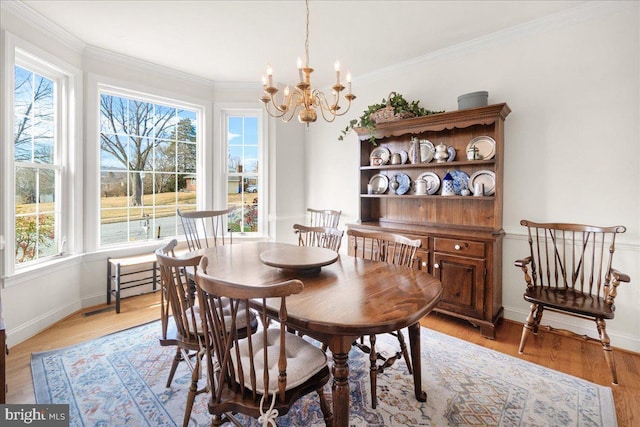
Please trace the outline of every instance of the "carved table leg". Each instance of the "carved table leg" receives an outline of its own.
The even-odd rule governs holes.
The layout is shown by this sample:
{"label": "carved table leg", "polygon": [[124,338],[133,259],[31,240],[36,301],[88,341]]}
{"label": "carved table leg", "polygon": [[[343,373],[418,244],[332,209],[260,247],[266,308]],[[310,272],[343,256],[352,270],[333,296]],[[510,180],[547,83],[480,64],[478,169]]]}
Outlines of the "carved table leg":
{"label": "carved table leg", "polygon": [[413,366],[414,388],[416,399],[421,402],[426,402],[427,398],[426,392],[422,390],[421,373],[421,355],[420,332],[420,324],[416,323],[408,327],[411,352],[411,362]]}
{"label": "carved table leg", "polygon": [[335,427],[349,427],[349,407],[350,401],[349,378],[348,355],[354,337],[340,337],[329,343],[329,347],[333,355],[333,364],[332,369],[333,379],[332,383],[333,423]]}

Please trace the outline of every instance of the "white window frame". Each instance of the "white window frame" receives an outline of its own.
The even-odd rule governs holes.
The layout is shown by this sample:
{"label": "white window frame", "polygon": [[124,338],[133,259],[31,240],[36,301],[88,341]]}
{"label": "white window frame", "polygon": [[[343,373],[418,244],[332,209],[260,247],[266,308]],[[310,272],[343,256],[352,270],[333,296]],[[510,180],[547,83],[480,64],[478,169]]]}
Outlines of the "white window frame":
{"label": "white window frame", "polygon": [[258,180],[260,187],[260,196],[258,202],[258,232],[234,233],[234,238],[269,238],[269,223],[268,219],[269,205],[269,174],[268,129],[264,109],[260,103],[219,103],[215,105],[214,124],[218,129],[215,140],[216,152],[216,174],[214,178],[214,185],[216,197],[214,203],[219,210],[227,207],[227,188],[228,182],[227,159],[228,154],[227,139],[227,124],[229,116],[249,116],[258,118],[258,162],[259,166],[258,173]]}
{"label": "white window frame", "polygon": [[[82,243],[78,237],[82,228],[82,197],[81,193],[82,171],[80,160],[82,156],[81,138],[82,120],[82,75],[81,71],[52,55],[6,31],[3,35],[3,60],[1,88],[4,94],[2,101],[1,126],[3,130],[2,139],[7,142],[0,151],[0,163],[3,167],[0,185],[4,193],[0,203],[0,209],[3,213],[4,220],[0,225],[0,247],[3,251],[1,270],[2,277],[6,279],[34,272],[38,273],[43,268],[49,268],[54,264],[68,262],[74,255],[82,252]],[[56,86],[56,132],[55,165],[42,165],[43,169],[59,169],[59,178],[56,185],[56,209],[60,214],[56,230],[60,243],[64,241],[64,246],[59,246],[59,254],[21,264],[15,264],[15,182],[14,139],[14,71],[16,65],[26,68],[54,81]],[[12,285],[10,280],[4,282],[4,287]]]}
{"label": "white window frame", "polygon": [[[117,244],[101,245],[99,231],[100,225],[100,93],[139,99],[147,102],[166,105],[170,105],[196,111],[199,119],[197,131],[198,151],[196,182],[206,182],[211,169],[209,161],[211,150],[209,126],[207,122],[211,114],[210,104],[203,100],[194,99],[176,94],[148,87],[137,86],[129,82],[90,73],[88,77],[88,86],[87,103],[90,107],[90,117],[87,117],[87,152],[87,170],[97,171],[87,176],[85,191],[87,203],[87,216],[85,222],[88,229],[85,235],[85,245],[89,251],[108,251],[112,253],[120,249],[125,250],[137,248],[157,248],[160,240],[154,239],[142,240]],[[196,188],[197,209],[204,209],[211,206],[210,190],[200,185]],[[181,241],[184,237],[178,233],[177,239]]]}

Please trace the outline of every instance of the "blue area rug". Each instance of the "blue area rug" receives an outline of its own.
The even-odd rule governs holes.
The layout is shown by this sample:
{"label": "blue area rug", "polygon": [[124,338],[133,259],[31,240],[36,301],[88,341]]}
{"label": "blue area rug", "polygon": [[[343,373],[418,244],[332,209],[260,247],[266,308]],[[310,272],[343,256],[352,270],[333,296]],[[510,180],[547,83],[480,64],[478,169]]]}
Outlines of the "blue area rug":
{"label": "blue area rug", "polygon": [[[355,349],[350,352],[350,426],[598,426],[609,427],[617,425],[612,393],[610,389],[426,329],[421,329],[423,386],[428,395],[427,403],[417,402],[414,396],[412,380],[403,361],[398,362],[378,378],[378,409],[371,409],[369,385],[368,356]],[[69,403],[71,426],[180,426],[191,376],[182,363],[171,388],[164,388],[175,349],[159,347],[160,322],[154,322],[63,349],[32,354],[32,370],[37,404]],[[278,418],[278,426],[324,426],[316,394],[312,393],[299,401],[289,414]],[[207,394],[197,396],[190,425],[208,427],[210,420],[207,411]],[[395,338],[384,334],[377,341],[378,348],[392,352]],[[243,424],[258,426],[256,421],[243,418]],[[325,391],[330,398],[330,389],[328,384]]]}

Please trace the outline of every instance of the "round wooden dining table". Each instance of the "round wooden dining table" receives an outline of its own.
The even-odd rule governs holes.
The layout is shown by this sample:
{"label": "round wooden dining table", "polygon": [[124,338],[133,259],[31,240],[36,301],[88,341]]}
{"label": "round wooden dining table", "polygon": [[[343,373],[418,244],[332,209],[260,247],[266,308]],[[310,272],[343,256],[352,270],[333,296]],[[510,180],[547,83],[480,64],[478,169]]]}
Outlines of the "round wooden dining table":
{"label": "round wooden dining table", "polygon": [[[334,426],[347,427],[349,423],[349,382],[348,354],[354,341],[360,336],[392,332],[408,326],[415,395],[419,401],[426,401],[426,393],[422,390],[420,354],[420,319],[429,313],[439,301],[442,293],[442,285],[436,278],[423,271],[339,254],[335,262],[312,270],[296,267],[295,260],[285,264],[287,268],[274,267],[261,262],[260,255],[266,252],[271,255],[280,248],[290,256],[296,245],[272,242],[245,242],[203,249],[194,253],[208,257],[207,274],[224,281],[259,287],[296,278],[304,283],[303,292],[287,297],[287,323],[293,329],[327,344],[333,355],[332,378],[332,393]],[[279,301],[273,300],[273,315],[277,320]]]}

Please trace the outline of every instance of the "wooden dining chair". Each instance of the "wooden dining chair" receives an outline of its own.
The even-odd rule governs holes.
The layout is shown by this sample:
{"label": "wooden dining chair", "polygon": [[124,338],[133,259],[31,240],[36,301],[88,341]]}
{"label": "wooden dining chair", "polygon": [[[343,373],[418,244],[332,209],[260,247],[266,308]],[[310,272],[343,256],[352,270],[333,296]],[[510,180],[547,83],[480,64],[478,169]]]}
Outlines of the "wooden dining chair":
{"label": "wooden dining chair", "polygon": [[177,209],[177,214],[180,218],[184,234],[190,251],[216,246],[220,244],[224,245],[228,233],[229,239],[229,243],[232,243],[232,231],[226,227],[227,218],[237,207],[231,207],[223,210],[209,210],[186,212]]}
{"label": "wooden dining chair", "polygon": [[293,227],[294,231],[298,236],[298,242],[299,246],[313,246],[326,248],[338,252],[340,248],[344,231],[331,227],[312,227],[299,224],[294,224]]}
{"label": "wooden dining chair", "polygon": [[[229,421],[237,425],[242,425],[233,414],[240,413],[259,419],[260,425],[275,425],[276,418],[287,413],[291,407],[299,398],[313,391],[317,391],[326,425],[331,427],[333,419],[329,405],[324,396],[323,388],[330,378],[326,355],[323,351],[299,337],[286,331],[287,312],[286,305],[287,296],[301,292],[304,284],[297,279],[263,286],[255,286],[224,282],[206,274],[207,258],[202,258],[196,277],[205,339],[208,384],[211,390],[208,408],[212,416],[212,425],[219,425]],[[263,326],[267,324],[266,298],[279,303],[278,318],[277,326],[260,330],[254,334],[247,334],[242,338],[236,333],[227,332],[236,330],[239,316],[246,314],[250,303],[258,304]],[[221,297],[228,298],[231,316],[222,316]]]}
{"label": "wooden dining chair", "polygon": [[[412,267],[416,257],[417,250],[422,244],[420,239],[413,240],[403,236],[391,233],[372,231],[366,231],[347,229],[350,254],[354,256],[373,261]],[[370,346],[366,346],[361,336],[360,342],[354,342],[355,346],[370,355],[370,376],[372,399],[372,406],[375,410],[377,403],[377,374],[381,374],[399,358],[404,357],[409,373],[413,373],[412,364],[402,331],[398,330],[392,334],[397,338],[401,350],[387,359],[375,351],[376,335],[369,335]],[[383,362],[378,365],[378,361]]]}
{"label": "wooden dining chair", "polygon": [[338,226],[341,214],[341,211],[333,210],[321,210],[309,208],[306,210],[309,214],[309,226],[314,227],[330,227],[337,228]]}
{"label": "wooden dining chair", "polygon": [[[624,226],[601,227],[597,226],[563,223],[539,223],[523,220],[519,223],[527,228],[530,252],[529,256],[515,261],[515,266],[522,269],[526,286],[524,299],[532,304],[530,312],[525,322],[518,352],[523,353],[526,342],[531,333],[537,335],[544,310],[548,310],[595,321],[601,345],[614,384],[618,383],[615,361],[606,328],[605,320],[613,319],[615,311],[614,303],[620,282],[629,282],[630,278],[612,267],[616,235],[627,231]],[[576,335],[573,331],[556,330],[567,335]],[[583,339],[593,339],[583,334]],[[547,330],[555,330],[548,326]]]}
{"label": "wooden dining chair", "polygon": [[191,384],[188,394],[183,423],[184,427],[188,425],[191,412],[196,395],[205,392],[207,389],[198,389],[198,381],[201,375],[201,361],[204,354],[204,347],[199,310],[196,304],[194,291],[187,275],[187,269],[193,272],[197,269],[201,256],[195,256],[183,258],[177,258],[174,251],[178,240],[174,239],[156,251],[156,257],[161,279],[161,316],[162,334],[160,340],[160,346],[176,346],[176,351],[165,387],[170,387],[177,368],[180,362],[185,362],[191,371]]}

